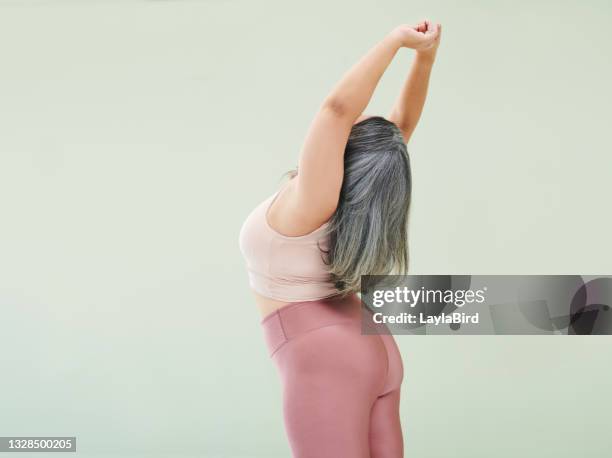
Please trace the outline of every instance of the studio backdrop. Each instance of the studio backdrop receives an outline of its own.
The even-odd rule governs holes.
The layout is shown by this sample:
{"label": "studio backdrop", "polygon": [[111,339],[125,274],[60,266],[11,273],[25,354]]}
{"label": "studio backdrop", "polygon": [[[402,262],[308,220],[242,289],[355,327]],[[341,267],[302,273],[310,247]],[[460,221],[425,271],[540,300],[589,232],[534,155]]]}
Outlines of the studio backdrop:
{"label": "studio backdrop", "polygon": [[[428,17],[444,24],[444,36],[435,65],[422,122],[408,146],[413,168],[413,195],[409,226],[411,274],[612,275],[611,151],[610,120],[612,68],[612,5],[605,1],[267,1],[6,0],[0,3],[0,420],[0,436],[78,436],[78,457],[289,457],[282,422],[280,383],[266,351],[238,245],[239,228],[250,209],[278,187],[283,174],[294,167],[308,126],[321,101],[346,69],[393,26]],[[406,365],[401,413],[408,457],[605,457],[608,452],[612,345],[608,337],[401,335],[396,337]],[[414,56],[402,49],[378,88],[366,113],[387,115]]]}

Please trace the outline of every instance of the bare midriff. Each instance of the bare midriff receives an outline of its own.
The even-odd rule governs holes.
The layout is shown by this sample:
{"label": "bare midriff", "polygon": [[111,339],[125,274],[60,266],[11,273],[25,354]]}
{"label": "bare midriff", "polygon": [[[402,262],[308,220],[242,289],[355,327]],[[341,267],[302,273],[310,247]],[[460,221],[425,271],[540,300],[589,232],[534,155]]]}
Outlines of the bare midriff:
{"label": "bare midriff", "polygon": [[253,291],[258,309],[262,318],[262,319],[269,315],[275,311],[289,304],[290,302],[281,301],[269,298],[261,295],[254,291]]}

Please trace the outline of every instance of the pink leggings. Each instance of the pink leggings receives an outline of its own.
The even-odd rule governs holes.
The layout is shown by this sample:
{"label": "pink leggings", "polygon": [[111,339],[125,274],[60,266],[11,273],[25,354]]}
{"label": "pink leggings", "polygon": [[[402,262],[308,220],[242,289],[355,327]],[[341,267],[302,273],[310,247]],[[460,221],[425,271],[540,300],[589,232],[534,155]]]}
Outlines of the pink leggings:
{"label": "pink leggings", "polygon": [[361,331],[361,316],[364,311],[357,295],[344,298],[292,303],[274,312],[261,321],[269,352],[278,369],[283,387],[283,408],[286,429],[294,458],[395,458],[403,456],[403,441],[399,415],[400,386],[403,378],[403,368],[400,354],[392,335],[364,335]]}

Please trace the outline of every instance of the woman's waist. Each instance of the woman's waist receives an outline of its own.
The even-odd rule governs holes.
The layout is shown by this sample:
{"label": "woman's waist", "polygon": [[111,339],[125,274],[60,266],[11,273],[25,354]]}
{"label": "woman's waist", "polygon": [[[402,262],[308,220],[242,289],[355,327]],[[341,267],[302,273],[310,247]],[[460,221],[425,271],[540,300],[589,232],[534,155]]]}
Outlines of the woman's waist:
{"label": "woman's waist", "polygon": [[261,321],[264,336],[271,356],[286,342],[303,334],[322,328],[335,325],[351,325],[358,333],[361,323],[361,300],[355,293],[345,296],[338,296],[322,299],[288,303],[267,314]]}
{"label": "woman's waist", "polygon": [[268,283],[251,282],[251,289],[255,296],[257,306],[262,316],[262,318],[271,313],[292,303],[316,301],[338,296],[338,291],[331,283],[313,284],[301,284],[286,285],[282,287]]}
{"label": "woman's waist", "polygon": [[292,303],[289,301],[283,301],[271,298],[263,295],[254,290],[252,290],[255,297],[255,301],[258,309],[260,313],[262,320],[279,309]]}

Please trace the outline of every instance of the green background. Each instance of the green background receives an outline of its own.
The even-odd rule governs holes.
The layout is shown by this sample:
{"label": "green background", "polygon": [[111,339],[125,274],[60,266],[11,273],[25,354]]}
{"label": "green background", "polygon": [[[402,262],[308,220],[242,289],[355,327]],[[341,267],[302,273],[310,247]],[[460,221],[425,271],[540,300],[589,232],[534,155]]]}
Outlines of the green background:
{"label": "green background", "polygon": [[[414,191],[410,230],[413,274],[612,274],[610,198],[612,194],[610,120],[612,67],[611,4],[606,1],[188,1],[57,1],[9,0],[0,5],[0,436],[77,435],[79,456],[139,457],[289,457],[282,424],[280,384],[267,354],[238,246],[238,231],[250,209],[275,190],[283,173],[294,166],[307,126],[324,96],[348,67],[393,26],[427,18],[444,23],[443,37],[422,122],[409,146],[413,165]],[[612,341],[607,337],[487,337],[397,336],[406,367],[402,406],[407,457],[609,457]],[[412,60],[410,50],[400,50],[366,113],[387,115]]]}

